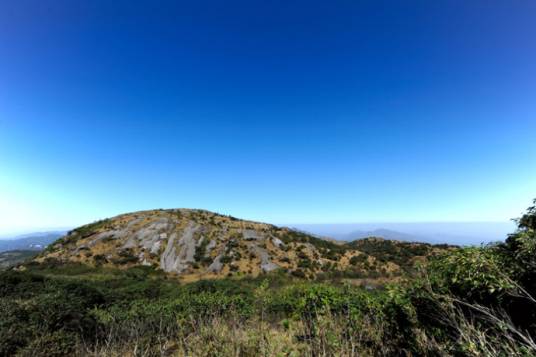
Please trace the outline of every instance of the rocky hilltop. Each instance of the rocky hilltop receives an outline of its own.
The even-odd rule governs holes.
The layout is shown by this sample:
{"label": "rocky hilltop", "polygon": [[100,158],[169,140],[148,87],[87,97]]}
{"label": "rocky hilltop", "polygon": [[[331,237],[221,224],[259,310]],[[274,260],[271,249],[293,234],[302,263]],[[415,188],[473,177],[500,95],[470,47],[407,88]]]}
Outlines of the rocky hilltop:
{"label": "rocky hilltop", "polygon": [[[325,240],[301,232],[268,224],[242,220],[202,210],[175,209],[143,211],[121,215],[77,228],[55,242],[36,258],[35,262],[76,262],[97,266],[109,266],[126,268],[138,265],[152,266],[187,280],[195,280],[205,278],[215,278],[233,275],[257,275],[279,269],[300,277],[312,277],[322,273],[349,272],[367,274],[372,272],[395,275],[402,269],[400,264],[379,259],[376,254],[367,254],[357,248],[362,245]],[[421,255],[427,255],[432,248],[425,244],[419,244]]]}

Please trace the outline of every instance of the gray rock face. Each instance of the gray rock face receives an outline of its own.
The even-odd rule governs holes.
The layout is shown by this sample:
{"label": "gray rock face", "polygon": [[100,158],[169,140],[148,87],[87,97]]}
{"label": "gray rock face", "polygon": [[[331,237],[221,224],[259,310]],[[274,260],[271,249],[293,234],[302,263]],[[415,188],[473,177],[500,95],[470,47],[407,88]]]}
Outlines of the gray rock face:
{"label": "gray rock face", "polygon": [[190,223],[185,229],[181,238],[179,242],[179,246],[181,249],[179,256],[184,262],[194,262],[195,248],[196,250],[197,243],[194,237],[194,233],[198,230],[199,227],[197,227]]}
{"label": "gray rock face", "polygon": [[210,253],[216,246],[217,244],[215,240],[211,240],[206,247],[206,253]]}
{"label": "gray rock face", "polygon": [[165,250],[161,257],[160,267],[167,272],[175,272],[180,273],[187,269],[190,263],[194,263],[195,248],[196,250],[197,243],[194,237],[194,233],[200,228],[191,223],[184,229],[179,240],[175,243],[177,235],[173,233],[168,240]]}
{"label": "gray rock face", "polygon": [[100,233],[94,236],[94,237],[88,244],[89,248],[94,246],[99,242],[105,239],[112,238],[118,239],[124,237],[125,233],[124,231],[120,230],[110,230],[112,231],[108,231]]}
{"label": "gray rock face", "polygon": [[143,218],[139,217],[139,218],[132,219],[132,220],[128,222],[125,228],[126,231],[131,231],[137,225],[143,221]]}
{"label": "gray rock face", "polygon": [[175,250],[174,241],[176,237],[176,233],[172,233],[169,238],[165,249],[161,256],[160,265],[161,269],[167,272],[170,272],[174,270],[175,264],[176,255]]}
{"label": "gray rock face", "polygon": [[74,250],[74,254],[77,254],[82,251],[87,250],[90,248],[87,245],[83,244],[79,246]]}
{"label": "gray rock face", "polygon": [[279,267],[278,265],[270,261],[261,264],[261,269],[265,272],[269,272],[278,269]]}
{"label": "gray rock face", "polygon": [[284,244],[279,238],[273,237],[272,239],[272,243],[277,247],[280,248],[285,245]]}
{"label": "gray rock face", "polygon": [[173,226],[169,219],[164,217],[138,230],[137,231],[135,226],[142,222],[143,218],[138,218],[131,221],[123,227],[108,231],[96,234],[90,242],[88,242],[88,246],[92,247],[103,240],[108,239],[115,239],[120,240],[127,237],[128,238],[121,248],[122,249],[128,249],[138,247],[142,247],[150,251],[155,254],[158,253],[161,243],[161,241],[167,239],[167,233],[165,232]]}
{"label": "gray rock face", "polygon": [[255,253],[255,254],[259,256],[261,260],[260,268],[265,272],[269,272],[275,270],[279,268],[279,266],[271,261],[268,253],[265,249],[258,246],[258,245],[255,244],[251,246],[251,248]]}
{"label": "gray rock face", "polygon": [[223,267],[223,265],[221,262],[222,254],[221,254],[217,256],[208,268],[208,271],[216,273],[221,271]]}
{"label": "gray rock face", "polygon": [[162,241],[156,241],[150,248],[150,252],[153,254],[158,254],[159,251],[161,246]]}
{"label": "gray rock face", "polygon": [[128,249],[136,247],[138,244],[138,242],[135,237],[130,237],[125,243],[122,247],[122,249]]}
{"label": "gray rock face", "polygon": [[[123,248],[131,248],[138,245],[144,248],[153,252],[157,253],[160,246],[160,241],[167,239],[167,232],[172,226],[171,222],[167,218],[163,218],[159,220],[152,223],[147,226],[142,228],[132,235],[125,244]],[[132,226],[132,222],[130,222],[127,228]],[[158,248],[153,248],[157,243],[158,243]]]}

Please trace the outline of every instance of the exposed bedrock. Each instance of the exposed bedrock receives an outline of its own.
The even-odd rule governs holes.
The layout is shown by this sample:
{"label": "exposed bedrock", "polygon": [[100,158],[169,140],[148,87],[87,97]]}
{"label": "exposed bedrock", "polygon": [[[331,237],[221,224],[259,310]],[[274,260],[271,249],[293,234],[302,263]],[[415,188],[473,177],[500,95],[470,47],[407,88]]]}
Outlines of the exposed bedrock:
{"label": "exposed bedrock", "polygon": [[194,234],[200,227],[190,223],[184,230],[177,241],[177,233],[172,233],[169,238],[164,252],[161,257],[160,267],[167,272],[174,272],[181,273],[189,267],[189,264],[194,262],[195,251],[197,244]]}

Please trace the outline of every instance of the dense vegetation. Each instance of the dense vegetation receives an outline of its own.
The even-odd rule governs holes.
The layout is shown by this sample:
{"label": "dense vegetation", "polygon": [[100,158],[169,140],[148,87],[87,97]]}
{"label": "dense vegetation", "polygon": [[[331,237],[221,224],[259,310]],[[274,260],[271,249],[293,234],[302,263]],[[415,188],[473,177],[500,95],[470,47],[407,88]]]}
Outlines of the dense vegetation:
{"label": "dense vegetation", "polygon": [[[533,205],[518,222],[518,230],[503,243],[480,247],[448,249],[437,255],[415,276],[397,284],[370,291],[337,279],[322,282],[302,279],[280,272],[255,278],[227,279],[181,284],[153,268],[141,267],[119,270],[75,264],[28,264],[25,271],[8,271],[0,274],[0,355],[43,356],[83,355],[137,356],[160,355],[216,356],[349,356],[364,355],[397,356],[536,355],[536,345],[532,340],[536,334],[536,286],[536,209]],[[377,248],[365,241],[361,248],[375,254],[386,249],[396,257],[410,254],[402,248],[395,249],[388,244]]]}

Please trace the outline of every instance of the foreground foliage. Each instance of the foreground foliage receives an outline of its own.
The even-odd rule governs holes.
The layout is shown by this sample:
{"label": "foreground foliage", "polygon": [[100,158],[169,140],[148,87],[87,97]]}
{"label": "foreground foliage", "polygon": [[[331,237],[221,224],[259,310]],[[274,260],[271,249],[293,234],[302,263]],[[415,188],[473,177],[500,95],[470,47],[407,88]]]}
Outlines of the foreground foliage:
{"label": "foreground foliage", "polygon": [[508,237],[504,244],[448,250],[437,256],[419,275],[399,284],[371,291],[347,284],[343,280],[318,282],[303,280],[281,273],[252,278],[217,280],[182,284],[151,268],[139,267],[124,271],[80,265],[28,265],[27,271],[10,271],[0,274],[0,355],[64,356],[68,355],[147,356],[175,355],[182,356],[425,356],[489,356],[536,356],[536,346],[532,339],[536,334],[536,262],[536,209],[532,206],[518,222],[518,231]]}

